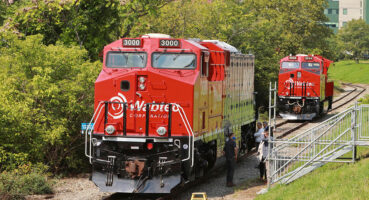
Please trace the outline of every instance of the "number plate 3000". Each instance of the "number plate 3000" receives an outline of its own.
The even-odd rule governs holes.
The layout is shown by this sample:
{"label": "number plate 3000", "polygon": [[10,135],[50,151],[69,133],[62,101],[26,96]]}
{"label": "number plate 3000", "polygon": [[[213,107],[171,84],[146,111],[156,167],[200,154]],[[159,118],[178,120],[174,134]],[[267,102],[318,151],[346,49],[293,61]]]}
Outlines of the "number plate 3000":
{"label": "number plate 3000", "polygon": [[160,47],[170,47],[175,48],[180,47],[180,41],[178,40],[160,40]]}
{"label": "number plate 3000", "polygon": [[138,47],[142,46],[142,43],[140,39],[123,39],[123,46],[126,47]]}

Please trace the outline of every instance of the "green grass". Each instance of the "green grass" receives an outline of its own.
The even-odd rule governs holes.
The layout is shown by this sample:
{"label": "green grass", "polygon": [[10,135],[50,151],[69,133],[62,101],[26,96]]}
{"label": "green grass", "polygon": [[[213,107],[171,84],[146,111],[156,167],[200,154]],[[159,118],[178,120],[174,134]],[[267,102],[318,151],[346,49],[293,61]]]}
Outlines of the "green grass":
{"label": "green grass", "polygon": [[330,79],[337,81],[347,82],[354,83],[360,83],[369,84],[369,61],[360,61],[360,63],[358,64],[354,62],[356,61],[352,61],[348,60],[350,61],[341,61],[334,63],[334,66],[331,66],[328,71]]}
{"label": "green grass", "polygon": [[295,181],[288,185],[278,185],[274,187],[267,193],[256,198],[258,200],[270,200],[274,199],[278,200],[299,199],[326,199],[330,200],[343,199],[368,199],[369,195],[369,159],[363,159],[364,157],[368,157],[369,153],[369,147],[358,147],[358,157],[362,159],[359,162],[353,164],[335,163],[329,163],[307,175]]}

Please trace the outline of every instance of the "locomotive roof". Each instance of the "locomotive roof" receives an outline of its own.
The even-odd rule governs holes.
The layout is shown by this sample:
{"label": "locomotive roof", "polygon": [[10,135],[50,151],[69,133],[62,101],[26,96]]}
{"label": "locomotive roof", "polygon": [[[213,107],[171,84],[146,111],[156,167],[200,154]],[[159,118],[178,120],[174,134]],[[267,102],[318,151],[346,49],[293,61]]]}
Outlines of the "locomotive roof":
{"label": "locomotive roof", "polygon": [[[174,38],[169,37],[171,36],[166,37],[161,35],[162,34],[154,35],[157,36],[157,37],[153,37],[153,35],[147,36],[149,35],[144,35],[140,37],[134,38],[131,39],[135,39],[152,40],[164,39],[168,39],[181,40],[184,42],[188,43],[194,47],[199,49],[200,50],[208,50],[208,48],[200,44],[199,42],[208,42],[212,43],[216,45],[224,50],[228,51],[231,53],[241,53],[237,48],[225,42],[217,40],[203,40],[197,41],[192,39]],[[115,41],[105,46],[104,48],[112,48],[116,47],[118,48],[121,46],[122,42],[123,39],[125,39],[125,38],[121,38],[121,39]],[[158,36],[163,36],[161,37]],[[136,47],[139,48],[141,47]]]}
{"label": "locomotive roof", "polygon": [[227,43],[217,40],[203,40],[203,42],[209,42],[213,43],[217,45],[225,50],[227,50],[232,53],[240,53],[240,51],[238,49],[231,45]]}
{"label": "locomotive roof", "polygon": [[185,39],[185,41],[189,43],[202,50],[207,50],[207,48],[203,46],[197,42],[196,42],[192,40]]}

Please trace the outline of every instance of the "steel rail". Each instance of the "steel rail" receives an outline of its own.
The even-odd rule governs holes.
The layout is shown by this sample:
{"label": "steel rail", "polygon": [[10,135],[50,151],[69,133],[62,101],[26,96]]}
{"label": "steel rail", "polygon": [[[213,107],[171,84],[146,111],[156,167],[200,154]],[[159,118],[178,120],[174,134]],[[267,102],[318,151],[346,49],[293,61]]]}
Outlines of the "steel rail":
{"label": "steel rail", "polygon": [[[344,103],[339,105],[339,106],[334,107],[334,108],[327,112],[329,112],[333,111],[341,107],[354,100],[360,95],[367,90],[365,89],[367,88],[362,87],[358,85],[346,84],[354,87],[358,87],[362,89],[361,91],[351,98]],[[346,97],[350,95],[351,93],[344,96],[345,97]]]}

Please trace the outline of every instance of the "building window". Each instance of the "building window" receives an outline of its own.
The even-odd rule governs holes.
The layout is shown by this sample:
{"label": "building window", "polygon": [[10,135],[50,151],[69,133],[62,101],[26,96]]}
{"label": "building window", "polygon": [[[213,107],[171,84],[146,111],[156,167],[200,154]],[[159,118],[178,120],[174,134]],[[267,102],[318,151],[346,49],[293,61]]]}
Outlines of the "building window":
{"label": "building window", "polygon": [[343,15],[347,15],[347,8],[343,8]]}
{"label": "building window", "polygon": [[328,14],[328,9],[324,9],[324,13],[325,15]]}
{"label": "building window", "polygon": [[345,26],[347,23],[348,22],[342,22],[342,26]]}
{"label": "building window", "polygon": [[332,14],[332,9],[328,9],[328,14]]}
{"label": "building window", "polygon": [[334,14],[339,14],[339,10],[338,9],[334,9],[335,13],[334,11]]}

